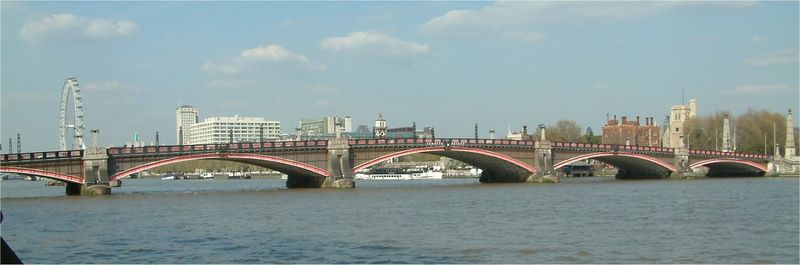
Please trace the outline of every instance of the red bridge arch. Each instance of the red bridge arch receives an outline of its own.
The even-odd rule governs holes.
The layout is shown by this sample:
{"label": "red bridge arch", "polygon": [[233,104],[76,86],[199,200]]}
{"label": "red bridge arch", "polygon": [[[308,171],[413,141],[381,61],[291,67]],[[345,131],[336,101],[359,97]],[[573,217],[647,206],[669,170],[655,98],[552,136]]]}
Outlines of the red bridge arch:
{"label": "red bridge arch", "polygon": [[598,158],[607,157],[628,157],[638,159],[652,163],[660,166],[672,172],[676,172],[677,170],[674,165],[668,163],[658,159],[645,155],[633,153],[621,152],[599,152],[595,153],[591,153],[578,156],[565,160],[555,164],[553,169],[557,170],[565,166],[581,160]]}
{"label": "red bridge arch", "polygon": [[37,176],[56,180],[73,183],[83,184],[83,178],[81,177],[50,171],[36,169],[15,167],[0,167],[0,172],[8,173],[12,173]]}
{"label": "red bridge arch", "polygon": [[[434,146],[436,147],[423,147],[410,149],[384,155],[368,161],[356,166],[352,171],[357,172],[384,161],[398,157],[419,153],[435,153],[458,152],[476,154],[501,160],[526,170],[532,174],[537,171],[534,167],[516,159],[502,154],[481,149],[476,148],[458,147]],[[468,163],[468,161],[463,161]]]}
{"label": "red bridge arch", "polygon": [[227,160],[247,163],[266,167],[284,173],[297,173],[320,177],[327,177],[331,174],[327,171],[305,163],[279,157],[245,153],[228,153],[224,154],[216,153],[210,153],[208,154],[200,154],[175,157],[161,160],[134,167],[117,173],[109,177],[109,181],[117,180],[139,172],[157,167],[181,162],[206,159],[214,159]]}

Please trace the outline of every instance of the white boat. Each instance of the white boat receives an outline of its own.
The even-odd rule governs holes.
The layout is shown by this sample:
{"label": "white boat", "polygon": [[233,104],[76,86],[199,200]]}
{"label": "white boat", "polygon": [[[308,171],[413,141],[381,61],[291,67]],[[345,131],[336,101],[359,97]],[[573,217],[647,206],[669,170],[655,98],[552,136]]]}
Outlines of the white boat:
{"label": "white boat", "polygon": [[424,179],[442,179],[443,173],[428,169],[416,168],[411,169],[374,169],[368,172],[355,174],[354,178],[358,180],[401,180]]}
{"label": "white boat", "polygon": [[162,177],[161,176],[161,180],[175,180],[176,178],[176,176],[171,174],[170,175],[166,175]]}
{"label": "white boat", "polygon": [[382,174],[384,173],[378,174],[368,174],[359,173],[355,174],[354,178],[358,180],[410,180],[412,179],[411,174],[390,173]]}
{"label": "white boat", "polygon": [[412,173],[411,176],[412,179],[441,179],[443,178],[443,174],[444,173],[436,171],[428,170],[427,171],[416,173]]}
{"label": "white boat", "polygon": [[200,177],[202,179],[214,179],[214,174],[206,172],[206,173],[201,174]]}

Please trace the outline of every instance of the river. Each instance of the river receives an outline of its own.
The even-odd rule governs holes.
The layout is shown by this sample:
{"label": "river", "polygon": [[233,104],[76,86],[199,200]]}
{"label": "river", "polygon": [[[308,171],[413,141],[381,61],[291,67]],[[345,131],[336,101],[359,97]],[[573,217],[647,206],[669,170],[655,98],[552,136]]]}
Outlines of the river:
{"label": "river", "polygon": [[45,187],[42,181],[2,181],[2,236],[26,263],[789,263],[798,264],[800,247],[798,178],[744,178],[677,180],[616,180],[611,177],[564,179],[560,184],[479,184],[476,179],[401,181],[359,181],[355,190],[310,189],[287,190],[282,180],[192,180],[166,181],[151,179],[125,179],[122,188],[115,188],[110,196],[64,196],[64,187]]}

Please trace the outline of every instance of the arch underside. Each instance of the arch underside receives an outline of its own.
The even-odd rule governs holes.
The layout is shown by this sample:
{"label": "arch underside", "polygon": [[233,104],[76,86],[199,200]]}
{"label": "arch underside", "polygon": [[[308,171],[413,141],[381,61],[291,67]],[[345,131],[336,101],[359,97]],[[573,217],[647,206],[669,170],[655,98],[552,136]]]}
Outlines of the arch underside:
{"label": "arch underside", "polygon": [[50,171],[36,169],[15,167],[0,167],[0,172],[5,173],[11,173],[23,175],[33,176],[71,183],[79,184],[83,184],[83,178],[76,176]]}
{"label": "arch underside", "polygon": [[142,171],[172,164],[183,162],[199,160],[214,160],[231,161],[243,163],[261,167],[277,171],[287,175],[287,187],[291,188],[312,187],[320,187],[325,179],[329,175],[327,171],[312,166],[307,164],[277,157],[253,154],[227,154],[223,156],[216,154],[205,154],[201,155],[193,155],[182,157],[171,158],[153,162],[139,166],[120,172],[109,178],[111,180],[121,179]]}
{"label": "arch underside", "polygon": [[603,156],[592,158],[594,159],[613,166],[617,168],[618,170],[616,178],[621,179],[641,179],[668,178],[673,171],[655,163],[637,158],[624,156]]}
{"label": "arch underside", "polygon": [[669,177],[671,173],[676,171],[675,167],[668,163],[649,156],[632,153],[625,153],[604,152],[600,153],[594,153],[586,154],[571,158],[556,164],[553,170],[557,170],[565,166],[581,160],[592,159],[614,166],[618,169],[616,177],[619,179],[641,179],[664,178]]}
{"label": "arch underside", "polygon": [[485,183],[492,182],[524,182],[534,172],[530,170],[514,164],[499,158],[474,153],[453,151],[436,151],[427,153],[442,156],[461,161],[482,170],[481,174],[480,181]]}
{"label": "arch underside", "polygon": [[434,148],[420,148],[402,151],[383,156],[364,163],[356,167],[353,171],[358,171],[390,159],[416,153],[426,153],[446,157],[464,162],[482,170],[480,181],[485,183],[490,182],[524,182],[531,175],[535,173],[535,168],[511,157],[489,151],[470,148],[455,148],[436,147]]}
{"label": "arch underside", "polygon": [[692,169],[696,169],[700,167],[704,167],[708,168],[707,177],[738,177],[759,176],[763,176],[767,170],[765,166],[750,161],[728,160],[711,160],[709,161],[704,161],[696,163],[691,166]]}

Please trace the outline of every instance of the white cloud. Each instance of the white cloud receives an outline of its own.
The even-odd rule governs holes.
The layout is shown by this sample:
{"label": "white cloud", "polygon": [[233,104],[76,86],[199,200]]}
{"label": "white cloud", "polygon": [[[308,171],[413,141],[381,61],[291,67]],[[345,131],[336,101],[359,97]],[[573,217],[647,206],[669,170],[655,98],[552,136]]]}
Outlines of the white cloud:
{"label": "white cloud", "polygon": [[50,40],[71,40],[84,39],[99,40],[126,37],[135,34],[138,30],[138,25],[133,22],[125,20],[114,21],[100,18],[90,18],[78,16],[68,13],[49,15],[33,22],[26,23],[18,33],[24,39],[32,43],[39,43]]}
{"label": "white cloud", "polygon": [[755,2],[750,1],[742,2],[714,2],[706,3],[686,1],[606,2],[539,1],[499,1],[477,10],[453,10],[432,19],[420,26],[420,31],[426,35],[445,37],[463,37],[480,38],[491,37],[533,43],[543,40],[545,36],[534,32],[555,23],[565,23],[627,20],[654,16],[681,7],[703,6],[738,7],[752,6]]}
{"label": "white cloud", "polygon": [[293,53],[278,45],[270,44],[271,45],[262,46],[242,51],[240,55],[243,58],[255,60],[272,61],[291,61],[303,63],[307,63],[309,60],[304,56]]}
{"label": "white cloud", "polygon": [[362,55],[373,58],[388,59],[418,59],[428,57],[434,54],[428,44],[421,44],[405,41],[395,37],[377,32],[362,31],[360,32],[354,32],[342,37],[333,37],[325,39],[320,43],[323,49],[339,52],[345,52]]}
{"label": "white cloud", "polygon": [[124,84],[118,81],[110,81],[108,82],[94,82],[80,85],[81,89],[85,92],[138,92],[142,90],[138,85]]}
{"label": "white cloud", "polygon": [[305,56],[290,51],[281,46],[273,44],[272,44],[244,50],[237,56],[224,62],[206,62],[202,67],[203,70],[210,73],[235,74],[239,74],[253,71],[266,66],[285,66],[296,67],[308,71],[316,71],[325,69],[325,65],[318,64],[311,61]]}
{"label": "white cloud", "polygon": [[216,79],[210,81],[207,85],[208,87],[217,88],[236,88],[253,86],[258,84],[256,81],[248,79]]}
{"label": "white cloud", "polygon": [[774,51],[758,56],[746,58],[743,60],[743,64],[749,66],[761,67],[779,64],[790,64],[798,62],[798,49],[786,49],[784,50]]}
{"label": "white cloud", "polygon": [[740,86],[722,93],[726,95],[741,96],[769,95],[770,95],[792,90],[798,88],[788,85],[772,85],[757,84],[753,85],[746,85]]}

